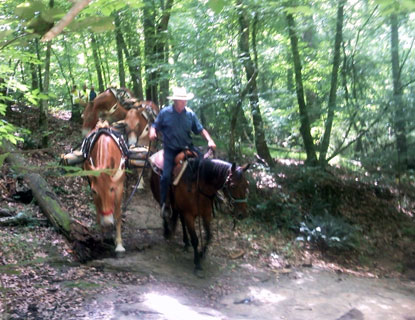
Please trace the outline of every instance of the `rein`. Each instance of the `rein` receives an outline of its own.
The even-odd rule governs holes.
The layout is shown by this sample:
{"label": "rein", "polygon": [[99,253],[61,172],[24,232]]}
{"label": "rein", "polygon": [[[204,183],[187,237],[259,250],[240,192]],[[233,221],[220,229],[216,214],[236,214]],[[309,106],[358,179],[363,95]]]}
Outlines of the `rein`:
{"label": "rein", "polygon": [[141,173],[136,183],[132,192],[126,202],[126,203],[123,208],[123,212],[125,212],[132,198],[135,193],[142,178],[144,174],[145,168],[147,167],[149,155],[150,154],[151,142],[152,141],[149,141],[148,150],[145,161],[145,164]]}

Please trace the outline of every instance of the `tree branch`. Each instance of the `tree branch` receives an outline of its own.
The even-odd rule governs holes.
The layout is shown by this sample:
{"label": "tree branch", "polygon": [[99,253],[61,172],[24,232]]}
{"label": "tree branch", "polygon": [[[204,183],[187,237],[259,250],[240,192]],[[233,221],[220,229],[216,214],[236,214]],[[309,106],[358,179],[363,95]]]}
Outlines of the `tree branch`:
{"label": "tree branch", "polygon": [[331,156],[327,158],[327,162],[328,162],[339,154],[345,150],[352,144],[355,142],[364,135],[378,122],[382,119],[382,117],[384,114],[388,109],[390,105],[391,104],[387,104],[383,111],[376,119],[375,118],[366,129],[361,131],[360,132],[356,137],[344,146],[339,148],[333,152]]}
{"label": "tree branch", "polygon": [[74,5],[62,19],[44,35],[41,39],[43,42],[52,40],[54,38],[62,32],[65,27],[71,23],[78,13],[86,7],[92,0],[81,0],[77,2]]}

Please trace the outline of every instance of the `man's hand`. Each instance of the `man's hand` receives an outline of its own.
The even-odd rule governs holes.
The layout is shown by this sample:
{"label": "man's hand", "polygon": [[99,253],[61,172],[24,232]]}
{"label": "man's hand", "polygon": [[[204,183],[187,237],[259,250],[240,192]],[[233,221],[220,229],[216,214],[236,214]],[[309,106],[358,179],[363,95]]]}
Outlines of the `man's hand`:
{"label": "man's hand", "polygon": [[209,145],[207,146],[213,150],[217,149],[216,148],[216,145],[212,138],[210,136],[206,129],[203,129],[201,133],[203,137],[207,140],[208,144]]}
{"label": "man's hand", "polygon": [[157,132],[155,128],[154,127],[150,127],[149,135],[149,139],[152,141],[156,139],[157,137]]}
{"label": "man's hand", "polygon": [[214,152],[216,149],[216,145],[215,143],[211,138],[208,142],[208,147],[212,149]]}

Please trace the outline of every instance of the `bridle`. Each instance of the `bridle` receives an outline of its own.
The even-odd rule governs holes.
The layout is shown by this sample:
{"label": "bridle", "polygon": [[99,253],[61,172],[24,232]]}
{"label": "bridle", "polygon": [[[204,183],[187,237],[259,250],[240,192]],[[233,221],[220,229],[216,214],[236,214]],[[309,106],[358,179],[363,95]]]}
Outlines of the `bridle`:
{"label": "bridle", "polygon": [[243,198],[235,198],[232,194],[230,190],[231,178],[232,173],[233,172],[229,171],[228,175],[224,183],[224,184],[220,190],[223,190],[224,192],[230,200],[230,204],[233,208],[234,204],[243,203],[247,203],[247,197]]}

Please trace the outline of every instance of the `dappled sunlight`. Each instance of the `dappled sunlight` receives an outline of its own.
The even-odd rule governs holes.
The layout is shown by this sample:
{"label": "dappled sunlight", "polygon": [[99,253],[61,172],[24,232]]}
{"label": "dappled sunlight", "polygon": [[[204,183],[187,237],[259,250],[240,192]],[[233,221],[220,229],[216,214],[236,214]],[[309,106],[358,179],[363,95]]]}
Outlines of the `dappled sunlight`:
{"label": "dappled sunlight", "polygon": [[269,169],[257,164],[254,167],[259,170],[253,170],[252,177],[256,180],[256,184],[258,189],[272,188],[276,188],[281,189],[281,186],[277,184],[274,177],[273,176],[269,170]]}
{"label": "dappled sunlight", "polygon": [[289,166],[292,165],[303,165],[304,163],[305,162],[301,160],[291,159],[277,159],[276,161],[280,164]]}
{"label": "dappled sunlight", "polygon": [[51,108],[53,109],[49,110],[50,113],[54,118],[62,120],[66,120],[66,121],[70,120],[71,116],[71,112],[72,111],[58,108]]}
{"label": "dappled sunlight", "polygon": [[284,295],[273,292],[270,291],[270,290],[258,288],[257,287],[255,288],[250,288],[250,295],[252,296],[252,300],[265,304],[270,303],[274,304],[287,300],[288,297]]}
{"label": "dappled sunlight", "polygon": [[176,299],[169,296],[163,295],[153,292],[145,295],[145,299],[144,304],[158,313],[162,315],[167,319],[195,320],[213,319],[213,317],[208,315],[202,314],[194,310],[190,307],[182,304]]}

